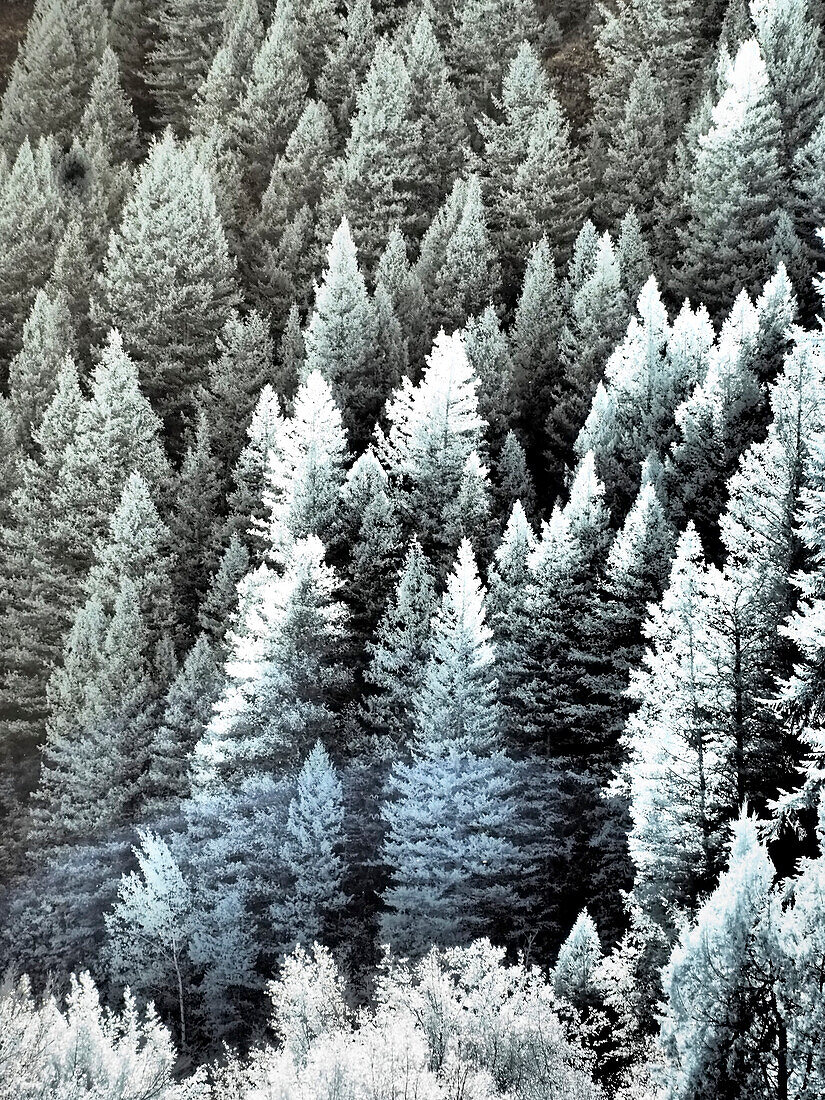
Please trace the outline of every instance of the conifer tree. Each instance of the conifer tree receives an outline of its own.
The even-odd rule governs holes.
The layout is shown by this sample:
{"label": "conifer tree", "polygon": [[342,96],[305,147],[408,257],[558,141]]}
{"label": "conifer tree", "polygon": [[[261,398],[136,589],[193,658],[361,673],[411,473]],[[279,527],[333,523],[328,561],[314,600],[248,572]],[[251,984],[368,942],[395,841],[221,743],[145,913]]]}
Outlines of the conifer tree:
{"label": "conifer tree", "polygon": [[263,29],[256,0],[244,0],[236,5],[228,5],[225,13],[222,42],[203,81],[197,90],[192,127],[195,133],[207,136],[215,126],[225,126],[238,107],[250,77],[254,61],[263,40]]}
{"label": "conifer tree", "polygon": [[220,41],[224,3],[219,0],[160,0],[148,14],[150,21],[153,45],[146,59],[145,79],[156,104],[156,122],[164,126],[169,125],[179,134],[185,134],[190,128],[195,96],[208,71]]}
{"label": "conifer tree", "polygon": [[311,85],[315,85],[329,53],[333,50],[340,33],[340,22],[336,4],[331,0],[307,0],[297,13],[300,28],[299,45],[303,69]]}
{"label": "conifer tree", "polygon": [[708,615],[714,600],[713,575],[705,564],[696,530],[691,524],[679,540],[668,588],[659,606],[653,609],[644,631],[649,645],[643,667],[633,681],[632,693],[640,708],[629,719],[626,736],[630,757],[628,768],[633,826],[628,840],[636,872],[633,898],[651,918],[666,929],[672,929],[676,907],[693,907],[701,893],[711,885],[720,863],[724,827],[733,807],[733,743],[730,726],[718,718],[731,709],[717,674]]}
{"label": "conifer tree", "polygon": [[190,409],[198,385],[205,380],[206,364],[214,353],[215,342],[228,318],[236,297],[232,265],[208,175],[190,148],[179,145],[168,132],[152,148],[126,204],[120,228],[111,235],[93,313],[98,325],[118,327],[129,355],[137,362],[146,394],[179,440],[179,428],[173,425],[183,410]]}
{"label": "conifer tree", "polygon": [[21,145],[0,193],[0,328],[0,370],[4,379],[9,362],[21,347],[23,325],[31,310],[38,289],[45,285],[50,275],[62,229],[60,198],[52,160],[53,146],[42,140],[34,151],[27,138]]}
{"label": "conifer tree", "polygon": [[416,537],[411,542],[398,578],[396,590],[379,625],[374,641],[369,642],[370,661],[364,676],[372,693],[367,697],[366,716],[370,729],[393,745],[408,746],[414,729],[415,715],[411,701],[417,698],[422,687],[430,651],[430,622],[435,609],[435,593],[429,566]]}
{"label": "conifer tree", "polygon": [[205,634],[200,634],[186,655],[164,699],[161,721],[152,734],[151,754],[145,780],[146,800],[155,809],[174,810],[190,796],[190,756],[211,720],[213,707],[219,699],[223,684],[222,668],[212,645]]}
{"label": "conifer tree", "polygon": [[522,289],[510,334],[513,369],[513,394],[518,424],[531,450],[538,448],[543,433],[545,412],[560,384],[558,350],[561,325],[561,298],[557,282],[555,266],[547,240],[543,238],[532,247],[527,263]]}
{"label": "conifer tree", "polygon": [[[388,830],[383,853],[393,876],[384,896],[387,911],[382,918],[382,934],[401,950],[420,955],[434,943],[450,944],[468,941],[482,922],[506,923],[512,896],[504,869],[518,858],[512,839],[514,831],[513,768],[499,749],[494,654],[485,620],[484,599],[469,542],[461,544],[441,609],[433,621],[432,649],[422,690],[416,701],[416,730],[412,763],[395,764],[391,782],[395,797],[383,808]],[[424,845],[429,853],[425,863],[416,856]],[[464,793],[456,799],[457,787]]]}
{"label": "conifer tree", "polygon": [[289,807],[286,836],[280,851],[290,879],[283,901],[273,907],[273,920],[282,927],[285,944],[328,942],[347,899],[342,889],[344,867],[340,852],[343,841],[343,790],[339,776],[322,743],[318,741],[306,758],[297,779],[297,789]]}
{"label": "conifer tree", "polygon": [[26,36],[18,52],[0,107],[0,141],[10,154],[27,138],[33,144],[41,138],[52,134],[62,146],[68,146],[77,129],[86,99],[107,41],[107,12],[101,0],[38,0],[28,24]]}
{"label": "conifer tree", "polygon": [[664,177],[670,152],[661,87],[652,72],[648,60],[643,60],[636,71],[629,89],[623,115],[604,152],[603,188],[598,202],[606,217],[616,223],[630,208],[634,209],[644,230],[648,232],[654,227],[658,186]]}
{"label": "conifer tree", "polygon": [[307,80],[302,68],[298,40],[298,24],[291,0],[278,0],[273,17],[263,42],[255,58],[245,92],[231,124],[238,145],[243,177],[255,196],[261,196],[266,188],[276,156],[284,151],[289,137],[301,114],[307,90]]}
{"label": "conifer tree", "polygon": [[586,908],[577,917],[569,935],[560,948],[553,974],[553,983],[557,995],[580,1010],[584,1010],[594,1001],[595,985],[595,973],[602,960],[602,952],[596,925]]}
{"label": "conifer tree", "polygon": [[238,535],[256,563],[261,560],[264,548],[262,541],[255,533],[265,519],[266,511],[263,501],[266,489],[270,452],[277,452],[283,431],[283,415],[280,401],[270,385],[264,385],[246,432],[248,441],[240,455],[232,474],[233,486],[228,498],[228,529]]}
{"label": "conifer tree", "polygon": [[782,1095],[775,1082],[784,1076],[787,1089],[786,1029],[773,987],[782,966],[779,945],[779,907],[771,891],[774,869],[764,847],[759,842],[755,820],[743,816],[735,823],[727,870],[720,877],[719,884],[698,913],[694,926],[684,930],[663,974],[666,1008],[660,1041],[666,1057],[669,1096],[676,1100],[687,1097],[708,1098],[727,1093],[745,1095],[767,1089]]}
{"label": "conifer tree", "polygon": [[301,326],[300,313],[297,306],[294,302],[288,314],[286,325],[279,344],[275,370],[275,381],[276,389],[288,407],[292,404],[299,384],[299,379],[305,373],[304,366],[306,352],[304,336]]}
{"label": "conifer tree", "polygon": [[17,436],[27,453],[31,454],[34,446],[33,437],[56,391],[60,369],[65,358],[74,352],[74,332],[65,297],[60,291],[52,297],[46,290],[39,290],[30,315],[23,329],[22,347],[10,364],[9,375],[9,408],[14,419]]}
{"label": "conifer tree", "polygon": [[230,653],[225,667],[226,685],[211,722],[196,748],[194,782],[199,791],[238,790],[244,777],[298,762],[320,736],[335,739],[335,703],[347,680],[340,659],[346,635],[346,611],[337,596],[339,582],[336,573],[323,562],[323,546],[315,535],[293,542],[282,574],[264,564],[249,574],[242,584],[239,623],[230,640]]}
{"label": "conifer tree", "polygon": [[419,127],[412,114],[412,89],[404,60],[390,44],[379,42],[366,76],[357,94],[355,110],[341,168],[340,180],[331,200],[334,211],[346,214],[368,269],[373,269],[391,229],[398,224],[407,235],[416,235],[420,218],[416,183],[428,169],[421,159],[421,136]]}
{"label": "conifer tree", "polygon": [[[431,328],[442,326],[452,330],[461,327],[471,315],[480,313],[491,302],[497,300],[500,283],[500,271],[495,250],[489,239],[480,185],[477,176],[472,176],[465,182],[458,180],[448,201],[447,230],[436,253],[436,264],[428,271],[424,265],[428,238],[423,241],[418,272],[430,299]],[[435,221],[428,234],[432,232],[436,242],[443,230]]]}
{"label": "conifer tree", "polygon": [[238,604],[238,587],[242,579],[250,570],[250,561],[248,551],[236,532],[232,532],[215,574],[211,580],[209,588],[198,609],[198,624],[211,643],[218,648],[222,646],[235,615]]}
{"label": "conifer tree", "polygon": [[118,57],[108,45],[102,55],[89,95],[89,99],[80,122],[79,137],[85,143],[96,142],[104,149],[113,163],[131,162],[137,158],[139,148],[138,127],[131,103],[121,84]]}
{"label": "conifer tree", "polygon": [[822,117],[822,97],[825,90],[825,62],[822,51],[821,33],[807,0],[779,3],[774,0],[756,0],[750,6],[757,37],[780,114],[786,150],[791,155],[808,141]]}
{"label": "conifer tree", "polygon": [[520,502],[528,516],[534,515],[536,504],[536,494],[534,481],[528,465],[526,453],[520,441],[513,431],[508,431],[499,455],[494,464],[494,490],[498,503],[501,518],[509,514],[516,502]]}
{"label": "conifer tree", "polygon": [[653,273],[653,264],[649,247],[634,209],[630,208],[621,220],[616,250],[617,260],[619,264],[622,284],[629,302],[634,303],[638,300],[639,295]]}
{"label": "conifer tree", "polygon": [[712,126],[701,139],[689,194],[687,226],[680,234],[683,251],[680,285],[686,293],[699,297],[714,315],[729,305],[743,288],[754,294],[781,256],[777,238],[779,212],[788,207],[789,196],[781,165],[781,121],[762,55],[755,40],[743,43],[725,75],[725,88],[712,114]]}
{"label": "conifer tree", "polygon": [[406,356],[412,380],[416,380],[428,349],[425,293],[419,274],[409,261],[406,242],[399,228],[394,227],[375,271],[376,286],[381,283],[391,299],[394,313],[398,320],[406,347]]}
{"label": "conifer tree", "polygon": [[243,319],[235,313],[228,318],[217,342],[218,356],[210,363],[208,381],[200,402],[211,428],[211,447],[219,465],[221,482],[225,485],[244,445],[247,430],[258,397],[264,386],[275,382],[274,353],[269,327],[262,316],[252,309]]}
{"label": "conifer tree", "polygon": [[307,374],[316,371],[329,383],[344,413],[347,430],[354,449],[361,449],[369,438],[381,407],[390,391],[392,380],[377,377],[377,319],[360,270],[348,222],[345,218],[334,234],[327,253],[327,267],[317,291],[315,305],[305,333],[306,357],[304,370]]}
{"label": "conifer tree", "polygon": [[414,387],[407,377],[388,403],[386,417],[389,427],[387,434],[379,436],[379,455],[384,463],[398,498],[402,521],[416,532],[426,553],[434,555],[440,568],[445,555],[452,555],[455,548],[445,541],[445,518],[459,490],[465,464],[470,453],[480,448],[483,422],[478,413],[477,381],[459,335],[446,336],[442,333],[437,339],[420,383]]}
{"label": "conifer tree", "polygon": [[469,133],[461,108],[458,92],[451,82],[443,53],[427,11],[423,9],[417,18],[404,54],[410,85],[410,111],[412,119],[418,128],[423,172],[419,180],[414,181],[419,205],[423,211],[433,211],[443,202],[467,162],[469,151]]}
{"label": "conifer tree", "polygon": [[375,48],[375,29],[373,11],[370,0],[350,0],[346,7],[346,18],[344,32],[332,46],[327,55],[327,59],[317,83],[317,92],[333,113],[340,132],[344,133],[354,112],[357,92],[363,81],[369,68]]}
{"label": "conifer tree", "polygon": [[463,332],[463,340],[468,359],[474,373],[479,378],[478,397],[480,414],[487,424],[486,438],[493,453],[500,452],[512,415],[512,377],[513,369],[507,339],[502,331],[498,317],[492,306],[488,306],[480,316],[470,318]]}

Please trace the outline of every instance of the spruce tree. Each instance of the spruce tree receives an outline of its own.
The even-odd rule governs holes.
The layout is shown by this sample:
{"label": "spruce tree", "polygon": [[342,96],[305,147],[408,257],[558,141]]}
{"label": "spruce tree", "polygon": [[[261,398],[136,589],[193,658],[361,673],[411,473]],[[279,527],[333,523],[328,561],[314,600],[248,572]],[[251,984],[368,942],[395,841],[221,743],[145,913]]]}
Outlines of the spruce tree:
{"label": "spruce tree", "polygon": [[51,296],[46,290],[39,290],[24,328],[21,349],[9,365],[9,408],[14,420],[17,437],[27,453],[32,454],[34,447],[33,437],[57,389],[59,372],[65,358],[75,351],[74,331],[65,296],[59,292]]}
{"label": "spruce tree", "polygon": [[[514,901],[505,868],[519,858],[512,839],[514,831],[513,766],[499,750],[494,655],[485,621],[484,600],[469,542],[462,542],[440,611],[433,622],[432,649],[421,694],[416,698],[416,727],[412,763],[395,764],[390,782],[394,797],[383,808],[388,830],[383,852],[391,871],[391,883],[383,896],[387,909],[382,918],[382,935],[400,950],[419,955],[434,943],[461,944],[472,938],[477,928],[506,924]],[[415,855],[425,846],[429,855],[424,863]]]}
{"label": "spruce tree", "polygon": [[688,197],[688,223],[680,235],[683,252],[679,288],[703,301],[713,315],[731,306],[736,295],[744,288],[753,294],[769,276],[777,259],[778,214],[789,206],[790,198],[782,169],[781,120],[762,55],[755,40],[743,43],[725,75],[724,91],[713,111],[711,128],[699,141],[699,149]]}
{"label": "spruce tree", "polygon": [[289,877],[285,898],[273,906],[272,919],[281,928],[285,944],[329,942],[347,900],[342,888],[344,869],[342,858],[344,806],[342,785],[339,776],[322,743],[318,741],[306,758],[297,779],[296,792],[289,807],[285,838],[280,853]]}
{"label": "spruce tree", "polygon": [[417,235],[421,230],[417,182],[428,169],[421,159],[421,133],[412,113],[412,88],[404,60],[390,44],[379,42],[368,72],[357,94],[356,108],[344,154],[339,184],[331,197],[333,211],[346,214],[368,270],[372,270],[391,230],[396,224],[408,235]]}
{"label": "spruce tree", "polygon": [[421,690],[430,653],[430,622],[435,609],[435,592],[429,566],[416,537],[411,542],[398,578],[396,590],[378,627],[374,641],[369,642],[370,661],[365,676],[370,691],[366,704],[366,717],[370,730],[386,741],[388,747],[409,745],[414,730],[415,714],[412,703]]}
{"label": "spruce tree", "polygon": [[59,144],[67,147],[77,130],[86,100],[107,41],[107,12],[102,0],[38,0],[28,24],[25,38],[19,49],[0,107],[0,141],[11,154],[27,137],[33,145],[42,137],[53,135]]}
{"label": "spruce tree", "polygon": [[375,47],[375,31],[373,11],[370,0],[350,0],[346,6],[346,17],[344,31],[328,52],[326,62],[317,81],[317,92],[333,113],[340,132],[345,132],[354,112],[357,92],[363,81],[369,68]]}
{"label": "spruce tree", "polygon": [[98,143],[114,164],[137,160],[139,148],[138,127],[130,100],[122,88],[118,57],[108,45],[102,55],[79,127],[79,136],[84,145],[93,142]]}
{"label": "spruce tree", "polygon": [[23,325],[31,310],[38,289],[45,285],[51,272],[62,229],[61,203],[52,158],[54,147],[43,140],[34,151],[27,138],[21,145],[0,193],[0,373],[4,381],[9,362],[21,347]]}
{"label": "spruce tree", "polygon": [[228,530],[238,535],[256,563],[261,560],[264,549],[262,541],[257,534],[258,526],[264,522],[266,511],[263,500],[267,485],[267,472],[269,468],[269,454],[279,448],[284,425],[281,403],[270,385],[264,385],[246,432],[248,440],[232,472],[232,488],[228,498]]}
{"label": "spruce tree", "polygon": [[284,151],[290,134],[301,115],[307,90],[307,80],[302,68],[298,42],[298,24],[291,0],[279,0],[262,44],[255,58],[245,92],[230,124],[237,144],[244,180],[255,196],[261,196],[266,188],[276,156]]}
{"label": "spruce tree", "polygon": [[238,107],[251,74],[254,61],[263,39],[263,29],[256,0],[244,0],[240,3],[228,5],[225,13],[222,42],[197,93],[192,126],[195,133],[207,136],[215,126],[224,126]]}
{"label": "spruce tree", "polygon": [[241,588],[241,609],[225,668],[226,686],[205,734],[196,747],[194,762],[194,787],[204,792],[238,790],[245,777],[290,765],[304,757],[318,737],[336,738],[335,710],[347,680],[339,658],[346,638],[346,612],[337,595],[340,582],[334,570],[324,563],[322,542],[314,535],[291,544],[283,574],[263,564],[246,577]]}
{"label": "spruce tree", "polygon": [[305,334],[306,356],[304,369],[307,374],[317,370],[331,386],[345,416],[345,422],[353,448],[360,450],[369,438],[381,407],[390,391],[392,380],[377,377],[377,319],[360,270],[348,222],[344,219],[336,231],[328,248],[326,269],[316,295],[315,307],[310,317]]}
{"label": "spruce tree", "polygon": [[187,133],[191,124],[196,93],[207,73],[220,42],[224,4],[219,0],[159,0],[147,14],[150,21],[153,45],[146,58],[144,77],[153,96],[156,107],[155,121],[163,126],[169,125],[179,134]]}
{"label": "spruce tree", "polygon": [[191,149],[180,145],[168,131],[152,148],[126,204],[121,225],[111,236],[92,314],[98,325],[118,328],[126,349],[138,365],[144,389],[178,445],[180,441],[179,416],[191,408],[198,385],[205,381],[206,365],[214,353],[216,342],[236,300],[233,267],[207,172],[197,161]]}
{"label": "spruce tree", "polygon": [[486,439],[493,453],[500,452],[512,416],[513,368],[507,340],[494,309],[489,305],[480,316],[470,318],[463,332],[463,340],[468,359],[474,373],[479,378],[478,397],[480,414],[487,424]]}

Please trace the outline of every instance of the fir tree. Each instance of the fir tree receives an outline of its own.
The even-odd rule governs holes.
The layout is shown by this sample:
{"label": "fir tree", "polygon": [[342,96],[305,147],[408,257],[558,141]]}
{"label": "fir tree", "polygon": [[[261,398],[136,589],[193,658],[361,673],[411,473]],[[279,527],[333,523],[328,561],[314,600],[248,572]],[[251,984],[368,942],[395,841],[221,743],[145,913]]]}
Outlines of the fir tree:
{"label": "fir tree", "polygon": [[342,785],[336,770],[319,740],[308,755],[298,776],[296,794],[290,803],[285,838],[280,852],[290,879],[285,899],[274,906],[273,919],[282,928],[286,944],[328,942],[347,899],[342,890],[344,868],[340,853],[342,847],[344,810]]}
{"label": "fir tree", "polygon": [[346,416],[345,422],[353,448],[360,449],[368,440],[384,400],[389,393],[391,380],[376,378],[377,356],[377,328],[375,312],[359,267],[348,222],[344,219],[333,237],[328,250],[327,267],[316,295],[315,309],[310,317],[305,334],[306,356],[304,372],[318,371],[331,386]]}
{"label": "fir tree", "polygon": [[16,150],[27,137],[34,145],[41,137],[52,135],[61,145],[68,146],[75,133],[107,39],[107,12],[101,0],[39,0],[31,17],[3,96],[0,112],[0,140],[9,152]]}
{"label": "fir tree", "polygon": [[4,369],[21,346],[23,325],[31,310],[38,289],[45,285],[50,275],[62,229],[59,191],[52,162],[53,146],[42,141],[34,151],[26,138],[20,148],[2,188],[0,207],[0,363]]}
{"label": "fir tree", "polygon": [[[513,771],[510,762],[497,748],[496,692],[493,651],[484,613],[484,594],[479,584],[471,547],[463,542],[440,610],[433,623],[432,649],[422,690],[416,701],[416,731],[412,763],[395,765],[391,781],[394,797],[383,810],[389,828],[383,852],[393,879],[383,898],[388,909],[382,920],[382,933],[401,950],[419,955],[433,943],[461,943],[471,937],[480,921],[503,923],[513,900],[503,872],[518,856],[511,838],[514,830]],[[425,847],[429,857],[423,863],[416,854]]]}
{"label": "fir tree", "polygon": [[228,498],[228,529],[239,536],[255,562],[260,562],[263,552],[262,542],[254,533],[267,515],[263,500],[267,485],[267,472],[269,468],[269,455],[279,447],[283,428],[283,415],[280,401],[270,385],[264,385],[246,432],[248,441],[240,455],[232,474],[233,486]]}
{"label": "fir tree", "polygon": [[208,175],[189,148],[180,146],[168,132],[151,150],[127,202],[120,228],[111,235],[94,311],[96,323],[118,327],[127,350],[138,365],[146,392],[175,437],[179,439],[178,419],[182,410],[190,409],[198,385],[205,380],[205,368],[236,298],[231,261]]}
{"label": "fir tree", "polygon": [[317,83],[317,91],[333,113],[340,131],[344,132],[354,112],[357,91],[364,79],[369,68],[375,47],[375,30],[373,12],[370,0],[351,0],[346,7],[346,19],[344,32],[328,52],[326,61]]}
{"label": "fir tree", "polygon": [[148,15],[152,32],[153,45],[146,59],[145,79],[156,103],[156,121],[162,125],[170,125],[178,133],[185,133],[190,125],[196,93],[208,71],[220,41],[223,5],[220,0],[161,0]]}
{"label": "fir tree", "polygon": [[73,326],[64,295],[60,292],[51,297],[44,289],[37,293],[30,315],[23,329],[22,347],[11,363],[9,371],[9,408],[14,419],[17,437],[27,453],[31,454],[34,446],[33,437],[56,391],[60,369],[65,358],[75,351]]}
{"label": "fir tree", "polygon": [[131,103],[121,85],[118,59],[113,50],[107,46],[102,55],[89,95],[89,99],[80,122],[79,137],[86,144],[91,142],[98,143],[114,164],[134,161],[138,154],[138,127]]}
{"label": "fir tree", "polygon": [[231,124],[238,146],[244,179],[255,195],[262,195],[267,185],[276,156],[285,149],[289,136],[300,116],[307,91],[307,80],[302,68],[298,42],[298,26],[291,0],[279,0],[271,23],[255,59],[245,92]]}
{"label": "fir tree", "polygon": [[192,129],[199,134],[208,135],[215,126],[225,125],[238,107],[250,77],[254,61],[263,39],[263,29],[256,0],[245,0],[235,5],[228,5],[224,17],[223,40],[197,93]]}

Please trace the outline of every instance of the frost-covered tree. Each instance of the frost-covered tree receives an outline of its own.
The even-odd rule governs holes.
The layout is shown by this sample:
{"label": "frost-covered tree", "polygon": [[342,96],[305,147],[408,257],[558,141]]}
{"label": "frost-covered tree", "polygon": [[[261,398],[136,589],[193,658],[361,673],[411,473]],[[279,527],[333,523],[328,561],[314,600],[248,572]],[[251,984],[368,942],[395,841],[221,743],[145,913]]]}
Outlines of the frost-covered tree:
{"label": "frost-covered tree", "polygon": [[238,148],[241,167],[245,182],[255,195],[261,196],[266,188],[276,156],[285,149],[288,138],[301,114],[307,90],[307,80],[302,68],[298,37],[299,31],[295,10],[290,0],[278,0],[272,19],[256,57],[237,111],[231,117],[231,126]]}
{"label": "frost-covered tree", "polygon": [[397,494],[402,520],[417,533],[425,552],[437,554],[441,567],[444,556],[455,551],[444,539],[445,517],[458,492],[465,464],[470,453],[480,448],[483,422],[478,412],[477,379],[473,373],[460,335],[446,336],[442,333],[437,339],[420,383],[415,387],[407,377],[388,403],[386,415],[390,430],[379,438],[379,452]]}
{"label": "frost-covered tree", "polygon": [[296,793],[290,803],[285,838],[280,851],[289,877],[283,899],[273,907],[273,919],[283,930],[284,941],[291,946],[297,941],[309,945],[327,940],[334,935],[336,920],[347,900],[342,888],[344,866],[341,856],[344,814],[343,791],[339,775],[322,744],[319,740],[306,758],[297,779]]}
{"label": "frost-covered tree", "polygon": [[43,140],[34,149],[26,138],[20,147],[0,191],[0,326],[0,362],[4,379],[11,358],[21,347],[23,325],[32,308],[38,289],[46,284],[50,275],[62,229],[61,201],[53,161],[54,146]]}
{"label": "frost-covered tree", "polygon": [[107,41],[107,10],[101,0],[39,0],[35,5],[3,96],[0,112],[0,140],[8,152],[14,151],[27,137],[34,144],[39,138],[51,135],[62,145],[68,146],[77,130],[88,94]]}
{"label": "frost-covered tree", "polygon": [[693,926],[683,932],[662,977],[666,1001],[660,1041],[665,1054],[666,1095],[674,1100],[757,1093],[788,1096],[787,1028],[775,989],[781,961],[778,946],[780,909],[771,891],[774,870],[764,846],[759,842],[755,820],[743,816],[735,823],[727,870],[720,877],[718,886],[702,906]]}
{"label": "frost-covered tree", "polygon": [[151,149],[126,204],[119,228],[111,235],[92,314],[98,325],[119,329],[126,349],[138,365],[144,389],[176,440],[180,440],[180,414],[191,408],[198,386],[206,380],[206,367],[214,352],[216,342],[236,301],[233,268],[209,176],[190,147],[179,144],[168,131]]}
{"label": "frost-covered tree", "polygon": [[428,564],[417,539],[413,538],[407,552],[394,594],[378,627],[374,641],[368,644],[371,659],[364,675],[371,692],[367,699],[367,720],[373,732],[405,747],[410,742],[416,717],[412,705],[422,688],[430,650],[430,623],[436,607],[434,587]]}
{"label": "frost-covered tree", "polygon": [[595,923],[585,908],[577,918],[569,935],[560,948],[553,974],[553,983],[557,995],[579,1009],[586,1009],[593,1000],[596,987],[595,973],[602,960],[602,951]]}
{"label": "frost-covered tree", "polygon": [[21,349],[11,362],[9,369],[9,408],[15,422],[16,435],[28,454],[33,450],[33,436],[42,421],[43,416],[56,391],[60,369],[65,358],[75,352],[74,330],[65,297],[60,291],[53,295],[44,290],[39,290],[23,330]]}
{"label": "frost-covered tree", "polygon": [[138,136],[138,126],[130,100],[122,88],[118,57],[108,45],[103,53],[89,93],[89,98],[80,123],[79,136],[84,143],[100,146],[114,164],[136,160],[139,151]]}
{"label": "frost-covered tree", "polygon": [[263,502],[268,486],[269,454],[277,450],[284,428],[281,402],[271,386],[267,384],[262,389],[246,433],[248,440],[232,472],[232,489],[228,498],[229,517],[227,523],[227,528],[242,539],[247,550],[256,562],[261,559],[264,547],[256,532],[268,513]]}
{"label": "frost-covered tree", "polygon": [[[432,649],[421,691],[415,702],[415,728],[412,762],[395,764],[391,781],[392,797],[383,810],[388,827],[383,853],[391,872],[391,883],[383,895],[387,910],[382,919],[382,934],[403,951],[421,955],[434,943],[459,943],[471,938],[475,927],[506,924],[512,914],[513,896],[506,869],[517,861],[513,765],[499,749],[494,653],[485,619],[484,596],[469,541],[462,542],[440,611],[433,620]],[[424,862],[417,854],[425,848],[429,854]]]}
{"label": "frost-covered tree", "polygon": [[280,766],[303,757],[318,737],[335,737],[335,719],[333,709],[347,678],[339,659],[346,636],[346,611],[337,596],[339,583],[335,572],[323,562],[323,546],[315,535],[292,543],[283,574],[263,564],[243,581],[238,625],[230,636],[225,689],[213,718],[195,752],[195,783],[204,793],[218,787],[234,788],[251,772]]}
{"label": "frost-covered tree", "polygon": [[682,255],[679,289],[700,299],[714,315],[729,307],[743,288],[754,294],[779,260],[788,258],[779,235],[779,212],[788,208],[790,197],[782,169],[781,119],[762,54],[755,39],[743,44],[726,72],[722,95],[713,110],[711,127],[700,140],[687,201],[687,224],[680,232]]}
{"label": "frost-covered tree", "polygon": [[360,451],[369,439],[379,412],[395,380],[377,377],[377,318],[360,269],[348,222],[344,218],[334,235],[327,251],[327,265],[316,293],[314,310],[310,316],[304,337],[306,350],[305,373],[316,371],[329,383],[345,415],[345,423],[353,448]]}
{"label": "frost-covered tree", "polygon": [[144,77],[156,103],[156,121],[162,125],[170,125],[179,134],[186,133],[190,126],[196,93],[208,71],[220,42],[224,4],[218,0],[160,0],[143,14],[142,18],[149,21],[151,32],[151,46],[146,55]]}

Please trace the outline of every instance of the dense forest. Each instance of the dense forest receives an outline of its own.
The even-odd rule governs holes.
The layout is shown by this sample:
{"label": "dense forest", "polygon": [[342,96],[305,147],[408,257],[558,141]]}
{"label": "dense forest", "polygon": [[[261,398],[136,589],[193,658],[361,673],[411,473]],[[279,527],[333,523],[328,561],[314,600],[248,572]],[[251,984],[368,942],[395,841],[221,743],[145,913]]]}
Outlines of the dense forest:
{"label": "dense forest", "polygon": [[825,8],[813,0],[475,0],[37,0],[0,10],[0,48],[14,44],[0,105],[0,965],[0,1099],[26,1100],[819,1100],[825,1089],[825,490]]}

